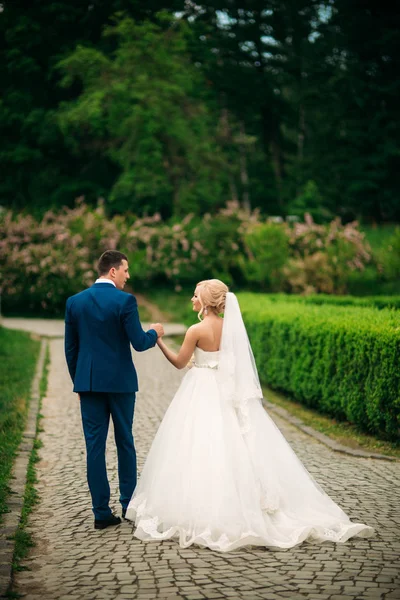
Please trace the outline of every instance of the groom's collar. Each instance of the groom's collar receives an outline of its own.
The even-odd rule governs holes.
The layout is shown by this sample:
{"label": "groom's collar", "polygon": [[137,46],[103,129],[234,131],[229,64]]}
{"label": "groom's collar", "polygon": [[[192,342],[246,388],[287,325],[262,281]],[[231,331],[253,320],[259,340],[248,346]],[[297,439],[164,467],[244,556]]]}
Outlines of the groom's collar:
{"label": "groom's collar", "polygon": [[112,286],[116,287],[115,283],[112,280],[104,278],[99,278],[93,283],[95,284],[99,284],[99,283],[103,284],[104,283],[114,285]]}

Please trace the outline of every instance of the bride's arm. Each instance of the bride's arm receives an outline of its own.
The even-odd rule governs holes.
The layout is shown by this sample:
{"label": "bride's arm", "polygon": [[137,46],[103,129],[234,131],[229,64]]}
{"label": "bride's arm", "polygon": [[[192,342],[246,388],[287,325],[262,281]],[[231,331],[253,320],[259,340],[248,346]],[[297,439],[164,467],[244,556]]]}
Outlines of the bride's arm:
{"label": "bride's arm", "polygon": [[162,338],[158,338],[157,344],[165,356],[176,368],[181,369],[186,366],[193,353],[199,337],[196,324],[187,330],[184,341],[178,353],[173,352],[164,342]]}

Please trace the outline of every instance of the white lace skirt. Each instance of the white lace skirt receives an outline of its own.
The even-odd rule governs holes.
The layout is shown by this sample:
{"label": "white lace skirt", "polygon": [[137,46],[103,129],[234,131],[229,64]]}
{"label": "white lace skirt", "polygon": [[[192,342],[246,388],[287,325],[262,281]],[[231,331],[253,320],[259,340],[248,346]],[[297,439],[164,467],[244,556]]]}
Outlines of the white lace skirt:
{"label": "white lace skirt", "polygon": [[128,508],[126,517],[136,523],[135,536],[144,541],[176,538],[183,548],[195,544],[221,551],[230,551],[245,545],[259,545],[274,548],[289,548],[306,540],[317,542],[326,541],[344,542],[354,535],[368,536],[373,533],[372,528],[359,523],[352,523],[346,515],[319,487],[300,462],[259,401],[249,401],[245,433],[235,410],[224,398],[220,391],[217,370],[193,368],[186,374],[178,391],[171,403],[156,435],[134,494]]}

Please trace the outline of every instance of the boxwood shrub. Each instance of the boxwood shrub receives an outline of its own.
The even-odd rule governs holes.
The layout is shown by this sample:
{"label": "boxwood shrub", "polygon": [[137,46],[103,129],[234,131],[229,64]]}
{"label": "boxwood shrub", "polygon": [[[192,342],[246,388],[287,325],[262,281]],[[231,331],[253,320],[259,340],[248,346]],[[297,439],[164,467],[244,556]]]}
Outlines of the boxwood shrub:
{"label": "boxwood shrub", "polygon": [[348,295],[340,295],[314,294],[305,296],[296,294],[269,294],[268,299],[272,302],[300,302],[306,304],[320,305],[327,304],[338,306],[374,307],[379,309],[386,308],[391,308],[400,309],[400,296],[367,296],[359,297]]}
{"label": "boxwood shrub", "polygon": [[400,416],[400,315],[396,310],[357,306],[335,306],[328,304],[316,305],[299,301],[272,300],[268,295],[241,293],[238,297],[254,352],[261,380],[272,387],[288,393],[302,403],[338,419],[352,422],[362,430],[379,436],[384,439],[399,440]]}

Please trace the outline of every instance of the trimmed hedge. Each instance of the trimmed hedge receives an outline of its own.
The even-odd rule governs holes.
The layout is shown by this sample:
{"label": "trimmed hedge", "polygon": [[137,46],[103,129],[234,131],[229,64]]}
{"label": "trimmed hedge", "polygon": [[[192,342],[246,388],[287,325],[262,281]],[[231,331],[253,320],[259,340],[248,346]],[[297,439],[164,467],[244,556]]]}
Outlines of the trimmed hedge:
{"label": "trimmed hedge", "polygon": [[360,297],[348,295],[340,295],[314,294],[306,296],[295,294],[268,294],[268,299],[272,302],[299,302],[304,304],[319,305],[325,305],[327,304],[336,306],[373,307],[380,309],[387,308],[391,308],[400,309],[400,296],[368,296]]}
{"label": "trimmed hedge", "polygon": [[302,403],[338,419],[350,421],[365,431],[393,441],[399,440],[400,422],[400,314],[395,310],[348,306],[314,305],[303,302],[274,301],[267,295],[241,293],[238,297],[254,352],[261,380],[273,388],[289,393]]}

